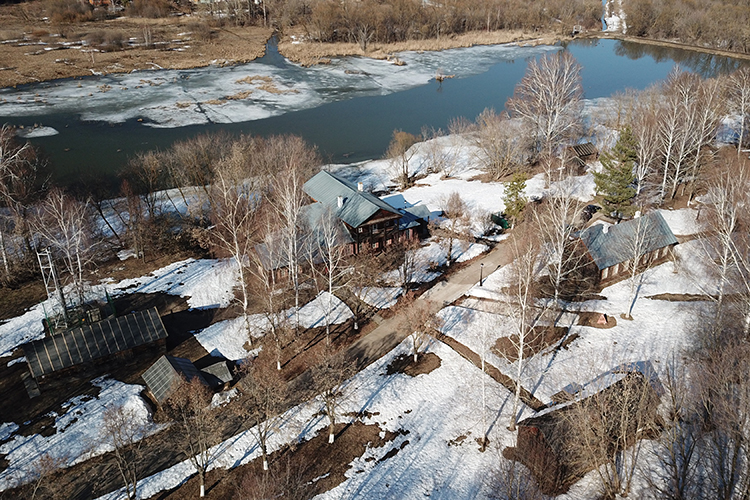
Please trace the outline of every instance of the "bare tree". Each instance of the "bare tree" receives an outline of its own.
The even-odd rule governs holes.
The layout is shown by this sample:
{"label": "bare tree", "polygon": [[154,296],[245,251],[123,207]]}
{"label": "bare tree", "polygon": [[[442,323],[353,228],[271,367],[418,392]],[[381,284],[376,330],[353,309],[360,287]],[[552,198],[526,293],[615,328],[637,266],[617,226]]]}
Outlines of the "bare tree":
{"label": "bare tree", "polygon": [[737,146],[738,157],[740,157],[743,148],[746,141],[746,131],[747,127],[750,122],[750,68],[744,67],[731,74],[728,81],[729,101],[729,105],[739,116]]}
{"label": "bare tree", "polygon": [[200,497],[205,497],[205,476],[214,456],[213,446],[219,441],[221,434],[221,426],[219,421],[210,406],[212,394],[210,390],[196,377],[189,382],[184,380],[165,403],[163,409],[173,422],[179,433],[177,445],[187,457],[199,476],[200,488]]}
{"label": "bare tree", "polygon": [[413,174],[410,162],[413,157],[416,153],[416,149],[412,147],[417,143],[418,139],[415,135],[399,130],[394,130],[392,138],[388,148],[386,152],[386,156],[389,160],[389,170],[394,179],[402,190],[410,186],[413,179]]}
{"label": "bare tree", "polygon": [[494,500],[547,500],[549,497],[541,492],[531,472],[528,468],[519,462],[499,457],[496,461],[497,467],[491,472],[487,478],[490,490],[490,498]]}
{"label": "bare tree", "polygon": [[673,358],[666,367],[663,383],[666,403],[662,416],[665,426],[655,441],[655,453],[660,466],[651,468],[643,473],[651,490],[660,498],[675,500],[684,500],[703,497],[700,486],[703,481],[699,463],[701,450],[702,430],[700,401],[696,397],[696,390],[691,386],[688,367]]}
{"label": "bare tree", "polygon": [[627,255],[629,259],[621,264],[627,272],[630,292],[629,305],[625,318],[632,319],[632,311],[638,296],[639,290],[644,278],[644,272],[649,269],[654,259],[647,251],[655,230],[653,218],[638,216],[631,222],[633,230],[623,244]]}
{"label": "bare tree", "polygon": [[393,258],[392,262],[397,272],[399,285],[406,291],[416,278],[422,263],[419,254],[419,250],[421,246],[418,240],[402,240],[389,251],[389,256]]}
{"label": "bare tree", "polygon": [[442,224],[438,226],[442,235],[441,240],[446,251],[446,265],[450,266],[453,261],[453,253],[455,244],[457,240],[468,238],[469,211],[466,203],[457,191],[453,191],[449,195],[441,197],[439,202],[443,212],[443,216],[447,219],[446,223]]}
{"label": "bare tree", "polygon": [[570,427],[570,437],[567,451],[575,467],[582,471],[594,469],[599,482],[601,497],[611,499],[628,496],[632,483],[641,449],[641,439],[652,436],[655,430],[656,408],[660,402],[648,376],[636,371],[616,372],[604,375],[614,382],[605,389],[584,399],[571,406],[565,414],[566,422]]}
{"label": "bare tree", "polygon": [[515,389],[509,429],[515,431],[519,413],[523,373],[525,364],[525,352],[527,348],[527,341],[542,317],[544,310],[538,307],[536,303],[538,292],[536,278],[540,273],[541,264],[538,258],[539,250],[538,242],[530,235],[526,237],[515,237],[511,239],[510,244],[513,257],[511,285],[506,297],[503,309],[511,320],[513,335],[509,336],[517,354],[516,358]]}
{"label": "bare tree", "polygon": [[714,234],[714,238],[705,238],[704,243],[707,247],[707,254],[713,258],[718,271],[716,290],[716,313],[718,319],[724,313],[724,305],[727,288],[735,281],[738,265],[743,263],[742,253],[736,243],[739,228],[743,226],[748,219],[747,203],[748,189],[750,182],[745,165],[729,163],[728,167],[716,173],[709,186],[707,195],[709,211],[709,218]]}
{"label": "bare tree", "polygon": [[250,431],[255,438],[261,451],[263,470],[269,470],[268,457],[268,438],[278,427],[282,411],[284,410],[287,397],[287,384],[278,371],[270,367],[262,358],[258,357],[253,360],[245,360],[241,368],[242,378],[240,388],[245,396],[242,406],[238,410],[251,426]]}
{"label": "bare tree", "polygon": [[211,218],[213,224],[210,228],[208,242],[218,254],[226,254],[232,259],[239,273],[240,302],[248,339],[252,342],[248,314],[250,303],[250,291],[248,287],[248,275],[249,255],[254,245],[257,228],[256,218],[263,198],[262,186],[256,183],[259,179],[249,171],[247,155],[250,153],[242,143],[235,143],[232,155],[222,161],[216,170],[216,178],[210,189],[210,197],[212,209]]}
{"label": "bare tree", "polygon": [[750,427],[750,376],[746,366],[750,359],[750,348],[745,340],[741,338],[734,323],[724,322],[713,327],[721,330],[718,336],[721,341],[708,344],[709,348],[701,350],[698,357],[699,362],[692,377],[698,389],[705,419],[702,427],[707,430],[704,441],[705,445],[700,451],[707,473],[707,497],[726,500],[745,498],[750,494],[750,444],[747,438],[747,432]]}
{"label": "bare tree", "polygon": [[64,268],[69,276],[77,297],[79,305],[85,303],[85,288],[84,271],[86,267],[92,263],[96,248],[96,242],[93,237],[90,208],[88,201],[80,202],[57,187],[49,192],[39,207],[38,215],[33,222],[34,231],[41,237],[43,246],[50,247],[55,255],[60,256],[64,264]]}
{"label": "bare tree", "polygon": [[137,484],[142,471],[142,439],[145,434],[146,430],[136,413],[133,409],[119,405],[106,408],[103,417],[103,427],[104,433],[111,442],[114,449],[112,453],[112,460],[120,473],[128,500],[136,500],[137,496]]}
{"label": "bare tree", "polygon": [[274,340],[277,370],[282,370],[281,356],[290,327],[288,315],[286,310],[288,298],[289,282],[283,277],[286,270],[284,263],[284,249],[279,243],[278,227],[274,221],[270,220],[275,216],[275,212],[265,209],[257,222],[258,230],[261,234],[255,247],[249,256],[252,264],[248,267],[253,276],[252,283],[252,291],[255,298],[261,301],[263,313],[270,328],[270,334]]}
{"label": "bare tree", "polygon": [[529,63],[525,75],[516,86],[513,97],[509,99],[506,105],[512,115],[522,118],[530,128],[536,152],[552,158],[554,150],[566,140],[574,136],[580,124],[582,107],[581,67],[568,51],[561,51],[554,54],[546,55]]}
{"label": "bare tree", "polygon": [[573,236],[576,229],[575,223],[582,213],[582,203],[574,196],[575,182],[572,178],[566,177],[555,183],[552,195],[546,198],[540,207],[534,211],[535,224],[542,243],[542,257],[549,268],[549,280],[552,287],[555,306],[560,306],[564,287],[569,283],[569,278],[577,274],[586,263],[582,255],[574,250]]}
{"label": "bare tree", "polygon": [[40,196],[46,188],[47,179],[44,174],[44,165],[39,159],[36,152],[30,143],[19,144],[15,137],[15,128],[4,124],[0,130],[0,207],[4,207],[8,212],[2,214],[3,219],[7,218],[8,225],[0,226],[0,253],[3,263],[4,279],[7,283],[12,277],[11,261],[4,235],[10,230],[22,243],[18,248],[19,260],[32,254],[31,234],[29,224],[29,211],[31,206]]}
{"label": "bare tree", "polygon": [[404,315],[407,327],[411,332],[410,336],[412,347],[412,354],[414,363],[418,362],[419,355],[428,343],[434,333],[439,331],[443,324],[441,318],[431,311],[429,304],[425,301],[417,299],[413,293],[409,293],[403,298]]}
{"label": "bare tree", "polygon": [[31,474],[32,479],[30,499],[43,498],[53,500],[64,497],[64,494],[54,480],[53,474],[59,469],[64,467],[67,461],[63,458],[59,458],[46,453],[33,463]]}
{"label": "bare tree", "polygon": [[640,93],[635,101],[635,105],[630,115],[630,126],[637,143],[636,153],[637,157],[635,172],[636,184],[636,197],[642,193],[650,176],[654,173],[655,166],[660,156],[660,140],[658,123],[659,109],[654,90],[647,90]]}
{"label": "bare tree", "polygon": [[506,114],[496,114],[493,109],[485,109],[476,119],[476,131],[473,135],[476,148],[475,158],[488,174],[491,180],[498,181],[508,176],[522,168],[525,161],[524,152],[527,146],[523,144],[524,135],[517,124],[509,120]]}
{"label": "bare tree", "polygon": [[354,315],[354,330],[359,330],[359,322],[369,308],[365,300],[366,294],[379,284],[384,270],[384,266],[385,256],[381,253],[374,251],[369,245],[365,245],[359,253],[350,257],[348,263],[351,274],[348,281],[348,288],[357,300],[350,307]]}
{"label": "bare tree", "polygon": [[271,204],[277,215],[279,224],[278,236],[294,295],[295,321],[295,329],[299,328],[299,318],[301,277],[300,262],[304,257],[304,253],[300,247],[301,237],[300,232],[302,227],[301,208],[308,201],[303,189],[304,183],[319,165],[317,151],[300,138],[295,136],[274,136],[264,140],[257,154],[256,162],[263,163],[262,171],[271,172]]}
{"label": "bare tree", "polygon": [[330,325],[333,320],[332,316],[335,298],[334,293],[344,287],[351,274],[346,258],[349,251],[349,243],[348,234],[343,224],[330,208],[325,207],[312,222],[311,235],[313,241],[310,245],[309,257],[310,265],[314,275],[323,280],[325,290],[328,291],[324,315],[326,326],[326,343],[330,343]]}
{"label": "bare tree", "polygon": [[316,388],[320,392],[324,405],[324,412],[329,422],[329,444],[333,444],[335,439],[335,427],[340,407],[345,395],[345,383],[353,373],[353,365],[345,359],[343,352],[336,353],[328,346],[324,352],[320,363],[313,368],[313,378]]}

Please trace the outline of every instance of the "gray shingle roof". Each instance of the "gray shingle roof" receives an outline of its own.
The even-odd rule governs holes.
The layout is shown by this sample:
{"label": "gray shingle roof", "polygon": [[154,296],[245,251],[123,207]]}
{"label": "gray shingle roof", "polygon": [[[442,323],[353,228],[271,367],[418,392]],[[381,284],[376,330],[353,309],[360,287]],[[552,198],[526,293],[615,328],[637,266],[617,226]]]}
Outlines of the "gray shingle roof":
{"label": "gray shingle roof", "polygon": [[194,365],[188,359],[169,356],[166,355],[159,358],[142,376],[152,394],[153,394],[157,402],[161,403],[168,398],[183,378],[188,382],[197,377],[203,383],[207,385],[203,377]]}
{"label": "gray shingle roof", "polygon": [[[398,211],[388,204],[370,193],[358,190],[355,185],[326,171],[321,171],[304,184],[304,190],[310,197],[326,206],[334,208],[338,217],[353,228],[359,227],[380,210],[386,211],[400,216]],[[343,197],[343,206],[338,209],[337,202],[338,195]]]}
{"label": "gray shingle roof", "polygon": [[613,226],[609,226],[606,233],[602,225],[591,226],[580,233],[581,240],[588,250],[599,270],[601,270],[632,259],[634,254],[633,248],[641,235],[642,242],[639,252],[639,257],[661,248],[678,243],[677,240],[665,220],[657,210],[646,215]]}
{"label": "gray shingle roof", "polygon": [[60,370],[166,338],[167,334],[156,308],[137,312],[125,316],[108,319],[71,330],[22,345],[32,375],[36,378]]}

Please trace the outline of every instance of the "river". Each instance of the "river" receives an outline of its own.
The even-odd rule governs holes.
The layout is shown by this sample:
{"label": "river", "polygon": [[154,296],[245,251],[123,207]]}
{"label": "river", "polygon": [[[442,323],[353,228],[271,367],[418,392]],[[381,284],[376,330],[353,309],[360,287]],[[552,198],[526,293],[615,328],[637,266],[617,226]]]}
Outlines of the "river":
{"label": "river", "polygon": [[[43,124],[60,132],[56,135],[31,139],[48,155],[55,181],[71,184],[93,172],[114,178],[135,151],[168,148],[171,143],[200,133],[223,130],[235,134],[297,134],[317,145],[327,162],[350,162],[381,157],[395,128],[418,134],[423,126],[444,129],[452,118],[462,116],[473,120],[486,106],[500,110],[522,76],[530,59],[554,50],[568,50],[581,64],[584,90],[586,99],[604,98],[627,88],[642,89],[666,77],[676,64],[707,77],[735,70],[742,62],[729,58],[678,49],[603,39],[586,39],[554,47],[482,46],[436,52],[399,54],[406,66],[362,58],[335,59],[330,65],[304,69],[283,59],[272,44],[264,57],[248,64],[226,68],[202,68],[182,71],[164,70],[66,80],[0,89],[0,122],[22,125]],[[438,72],[456,77],[439,83],[433,78]]]}

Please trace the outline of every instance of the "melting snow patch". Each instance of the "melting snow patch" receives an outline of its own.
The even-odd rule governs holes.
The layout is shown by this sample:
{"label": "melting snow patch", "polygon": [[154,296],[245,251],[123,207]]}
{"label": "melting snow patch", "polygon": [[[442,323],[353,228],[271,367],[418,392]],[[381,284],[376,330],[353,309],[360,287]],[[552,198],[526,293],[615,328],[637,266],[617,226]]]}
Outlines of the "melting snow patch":
{"label": "melting snow patch", "polygon": [[8,462],[8,467],[0,473],[0,491],[26,483],[33,478],[33,473],[39,462],[45,455],[51,458],[62,467],[68,467],[114,449],[104,430],[104,413],[107,408],[121,407],[132,411],[138,423],[143,425],[145,430],[144,437],[159,430],[164,427],[152,423],[149,408],[140,396],[143,386],[126,384],[103,376],[91,382],[101,390],[97,397],[83,396],[74,397],[61,406],[67,410],[61,417],[53,413],[55,433],[46,437],[39,434],[28,436],[16,435],[9,441],[0,445],[0,451]]}

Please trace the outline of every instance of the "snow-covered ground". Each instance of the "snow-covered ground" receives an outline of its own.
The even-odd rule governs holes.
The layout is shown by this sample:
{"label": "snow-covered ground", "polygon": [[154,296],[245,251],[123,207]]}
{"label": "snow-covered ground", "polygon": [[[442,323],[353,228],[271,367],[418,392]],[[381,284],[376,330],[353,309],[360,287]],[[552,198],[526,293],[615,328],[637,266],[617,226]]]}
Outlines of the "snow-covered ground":
{"label": "snow-covered ground", "polygon": [[0,434],[4,442],[0,447],[0,452],[9,463],[6,469],[0,472],[0,491],[25,483],[33,479],[35,472],[42,470],[39,462],[45,457],[61,467],[68,467],[114,449],[111,439],[107,434],[104,427],[104,414],[107,409],[121,407],[137,420],[133,423],[143,425],[144,436],[158,431],[163,427],[152,422],[149,408],[140,396],[143,387],[139,385],[128,385],[104,376],[91,382],[101,390],[96,397],[82,396],[73,398],[62,405],[66,412],[61,415],[52,414],[55,420],[53,425],[55,432],[49,436],[34,434],[29,436],[13,435],[19,429],[16,424],[6,423],[0,427]]}
{"label": "snow-covered ground", "polygon": [[123,280],[115,284],[110,283],[106,285],[110,294],[117,295],[128,293],[153,293],[160,292],[183,297],[187,297],[188,305],[194,309],[226,307],[230,304],[234,296],[233,291],[239,277],[236,263],[231,260],[197,259],[187,259],[166,266],[148,275],[136,278]]}

